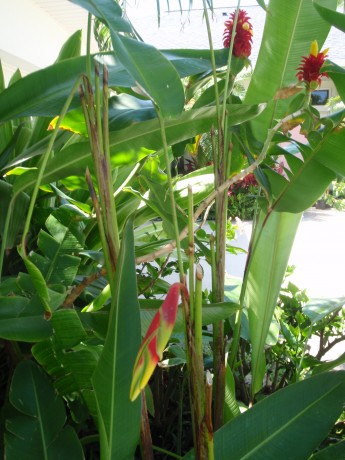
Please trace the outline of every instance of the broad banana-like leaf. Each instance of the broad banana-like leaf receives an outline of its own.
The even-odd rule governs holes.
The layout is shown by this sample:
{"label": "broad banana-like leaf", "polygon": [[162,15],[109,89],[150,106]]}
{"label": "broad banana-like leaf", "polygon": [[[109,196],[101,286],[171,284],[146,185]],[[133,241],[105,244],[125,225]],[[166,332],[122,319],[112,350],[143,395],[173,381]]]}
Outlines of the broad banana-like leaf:
{"label": "broad banana-like leaf", "polygon": [[249,259],[248,266],[245,276],[245,306],[248,310],[250,337],[252,348],[252,392],[253,396],[261,388],[265,370],[265,362],[264,349],[271,322],[292,246],[299,223],[302,214],[279,213],[275,211],[269,215],[261,212],[259,221],[255,228],[255,232],[251,250],[248,255]]}
{"label": "broad banana-like leaf", "polygon": [[275,211],[293,212],[301,212],[311,206],[321,195],[330,183],[336,176],[345,174],[345,158],[343,154],[343,148],[345,140],[345,129],[341,121],[335,125],[333,129],[327,131],[323,135],[319,134],[320,140],[313,148],[306,146],[300,145],[302,157],[302,159],[290,154],[285,155],[290,171],[286,171],[287,177],[282,176],[277,172],[273,170],[264,170],[269,181],[273,199],[271,206]]}
{"label": "broad banana-like leaf", "polygon": [[[113,0],[104,0],[96,4],[90,0],[73,0],[71,1],[85,8],[90,12],[95,15],[109,27],[115,56],[123,65],[134,80],[136,86],[146,93],[158,108],[164,117],[171,117],[179,115],[182,111],[184,107],[184,92],[181,80],[174,66],[166,59],[162,53],[152,46],[143,42],[118,34],[119,29],[118,24],[126,21],[121,18],[122,10]],[[127,22],[129,31],[131,27]]]}
{"label": "broad banana-like leaf", "polygon": [[313,3],[314,6],[322,18],[333,26],[344,32],[345,32],[345,14],[332,10],[329,8],[325,7],[324,2],[320,2],[319,0],[314,0]]}
{"label": "broad banana-like leaf", "polygon": [[7,459],[14,460],[23,457],[30,459],[39,458],[49,460],[60,458],[70,458],[83,460],[84,456],[81,445],[74,430],[69,426],[64,426],[67,418],[62,398],[57,395],[47,377],[33,361],[25,360],[18,365],[14,373],[10,390],[10,402],[21,414],[6,420],[5,449]]}
{"label": "broad banana-like leaf", "polygon": [[313,368],[312,373],[314,375],[325,372],[327,372],[340,366],[344,365],[345,361],[345,353],[341,354],[337,359],[330,361],[324,362],[321,364]]}
{"label": "broad banana-like leaf", "polygon": [[333,460],[345,458],[345,440],[343,440],[331,445],[328,447],[320,450],[316,453],[311,456],[309,460]]}
{"label": "broad banana-like leaf", "polygon": [[[341,413],[345,398],[345,371],[339,371],[319,375],[289,386],[267,397],[238,417],[226,424],[214,433],[214,458],[219,459],[231,458],[233,460],[262,460],[284,458],[284,460],[306,460],[324,439]],[[182,458],[187,459],[194,459],[192,451]]]}
{"label": "broad banana-like leaf", "polygon": [[[131,127],[115,132],[110,133],[110,147],[113,167],[136,163],[154,151],[162,148],[162,143],[159,124],[158,120],[154,119],[137,124],[135,130]],[[83,175],[87,166],[92,169],[92,163],[89,142],[81,142],[71,145],[60,151],[49,161],[42,179],[42,184],[53,182],[71,175]],[[166,121],[166,135],[168,144],[171,145],[194,136],[203,132],[207,132],[216,121],[216,111],[214,107],[186,111],[178,118]],[[236,125],[258,115],[264,108],[263,104],[250,106],[240,104],[228,106],[228,126]],[[16,194],[34,186],[37,179],[37,170],[30,170],[16,179],[15,190]]]}
{"label": "broad banana-like leaf", "polygon": [[331,78],[335,85],[339,95],[343,102],[345,102],[345,69],[342,67],[332,62],[329,61],[328,60],[321,70],[327,72],[328,76]]}
{"label": "broad banana-like leaf", "polygon": [[331,313],[341,309],[345,304],[345,297],[340,298],[330,299],[312,299],[304,305],[302,310],[305,315],[310,319],[312,324],[322,320],[323,318]]}
{"label": "broad banana-like leaf", "polygon": [[0,337],[7,340],[31,342],[36,342],[44,340],[51,336],[53,332],[52,324],[44,318],[44,310],[37,298],[28,299],[27,297],[17,296],[0,296]]}
{"label": "broad banana-like leaf", "polygon": [[136,270],[134,254],[134,246],[132,222],[128,221],[124,230],[114,281],[114,294],[112,301],[107,334],[103,350],[98,365],[92,378],[96,399],[102,458],[109,459],[113,458],[132,459],[139,440],[141,407],[140,399],[134,402],[130,401],[129,395],[132,377],[132,372],[138,350],[140,346],[140,317],[136,286]]}
{"label": "broad banana-like leaf", "polygon": [[171,286],[163,303],[156,313],[147,331],[140,348],[134,365],[132,381],[130,391],[130,399],[133,401],[138,397],[147,384],[154,371],[158,362],[162,359],[163,353],[173,330],[177,314],[180,289],[187,289],[179,283],[176,283]]}
{"label": "broad banana-like leaf", "polygon": [[[26,76],[7,89],[0,93],[0,122],[24,116],[48,116],[52,118],[59,114],[77,78],[86,72],[86,57],[82,56],[62,61]],[[181,78],[191,75],[212,70],[210,50],[168,50],[161,53],[174,65]],[[114,61],[111,53],[100,53],[92,56],[92,73],[94,69],[94,61],[107,66],[109,73],[109,86],[130,88],[135,86],[135,82],[129,74],[120,63]],[[222,49],[215,51],[216,66],[220,67],[226,65],[228,55],[226,50]],[[77,93],[71,104],[70,109],[80,107],[80,99]],[[11,126],[6,125],[7,132]]]}
{"label": "broad banana-like leaf", "polygon": [[[279,0],[270,0],[260,49],[256,66],[247,91],[245,99],[246,104],[270,101],[265,111],[252,125],[256,137],[261,140],[265,139],[267,131],[275,120],[281,118],[285,113],[289,104],[289,99],[281,100],[275,100],[274,96],[279,89],[297,83],[296,70],[301,61],[301,57],[307,55],[312,41],[317,40],[320,50],[330,30],[330,25],[323,20],[314,8],[311,0],[293,0],[286,2]],[[336,10],[337,0],[324,0],[322,6]]]}

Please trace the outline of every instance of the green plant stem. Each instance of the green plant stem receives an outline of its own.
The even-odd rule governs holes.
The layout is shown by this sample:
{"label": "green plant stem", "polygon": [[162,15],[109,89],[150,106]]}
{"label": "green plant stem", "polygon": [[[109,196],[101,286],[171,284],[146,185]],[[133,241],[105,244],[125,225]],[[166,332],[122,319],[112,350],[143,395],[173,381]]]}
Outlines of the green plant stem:
{"label": "green plant stem", "polygon": [[92,443],[99,443],[99,435],[97,434],[92,435],[86,436],[80,439],[80,442],[82,446],[85,446]]}
{"label": "green plant stem", "polygon": [[205,418],[206,436],[207,448],[208,460],[215,460],[214,453],[214,442],[213,435],[212,412],[212,375],[207,369],[206,373],[205,392]]}
{"label": "green plant stem", "polygon": [[188,241],[189,239],[188,247],[189,269],[189,288],[190,296],[189,303],[190,309],[191,321],[193,324],[194,318],[194,253],[195,249],[194,244],[194,222],[192,218],[193,212],[193,194],[192,187],[188,185],[188,228],[189,226],[188,235]]}
{"label": "green plant stem", "polygon": [[183,285],[185,283],[181,247],[179,236],[179,230],[176,209],[176,204],[175,200],[171,174],[168,147],[166,136],[164,119],[161,114],[159,109],[157,106],[156,110],[158,117],[160,125],[161,136],[163,145],[164,156],[166,165],[166,171],[168,182],[168,187],[171,205],[171,209],[174,229],[176,241],[176,248],[178,260],[178,265],[180,277],[180,281]]}
{"label": "green plant stem", "polygon": [[183,457],[180,456],[160,447],[153,445],[153,450],[159,452],[176,459],[181,460]]}
{"label": "green plant stem", "polygon": [[238,19],[239,11],[241,0],[238,0],[238,4],[237,5],[234,19],[233,28],[234,33],[232,34],[229,48],[229,52],[227,65],[225,85],[224,88],[224,93],[223,104],[222,111],[221,124],[223,127],[225,122],[226,116],[226,107],[227,95],[230,81],[231,67],[233,50],[234,42],[236,34],[236,30]]}
{"label": "green plant stem", "polygon": [[141,420],[140,439],[140,443],[142,458],[149,460],[154,460],[152,445],[152,441],[149,421],[146,400],[145,392],[146,391],[142,390],[141,395]]}
{"label": "green plant stem", "polygon": [[102,105],[101,98],[100,78],[99,71],[99,67],[96,63],[95,66],[95,98],[96,118],[97,134],[100,152],[104,152],[103,139],[102,127],[101,110]]}
{"label": "green plant stem", "polygon": [[92,88],[88,79],[84,76],[85,94],[81,89],[81,98],[84,115],[88,131],[94,165],[95,167],[102,219],[106,243],[104,247],[104,253],[107,252],[106,260],[107,262],[107,271],[110,282],[115,272],[120,245],[119,240],[116,209],[115,202],[113,195],[113,185],[111,171],[111,162],[109,148],[109,134],[107,121],[108,117],[108,74],[106,68],[103,69],[103,132],[102,134],[101,111],[101,99],[100,92],[97,88],[99,84],[98,66],[95,67],[96,78],[96,97],[95,104]]}
{"label": "green plant stem", "polygon": [[103,138],[104,154],[105,162],[107,165],[106,171],[107,197],[110,203],[109,212],[110,210],[110,217],[111,227],[109,230],[113,236],[113,238],[116,254],[117,257],[119,250],[120,246],[116,206],[115,201],[113,197],[114,196],[113,183],[111,171],[111,157],[110,153],[109,130],[108,98],[108,70],[104,65],[103,70]]}
{"label": "green plant stem", "polygon": [[61,111],[55,127],[53,132],[50,138],[48,146],[43,156],[41,164],[39,168],[38,176],[32,194],[28,210],[23,232],[21,244],[24,257],[26,257],[26,249],[25,244],[31,221],[34,208],[43,176],[57,135],[59,131],[60,125],[68,110],[72,100],[80,84],[81,78],[78,78],[73,87]]}
{"label": "green plant stem", "polygon": [[304,342],[304,344],[300,360],[299,361],[296,371],[297,382],[298,380],[299,382],[303,361],[307,350],[308,342],[312,334],[313,325],[312,323],[308,329],[308,332]]}
{"label": "green plant stem", "polygon": [[91,33],[92,17],[91,13],[88,13],[87,29],[87,33],[86,54],[87,57],[86,62],[86,73],[88,78],[91,83],[92,80],[92,74],[91,67],[92,69],[91,62]]}
{"label": "green plant stem", "polygon": [[8,209],[6,216],[2,238],[0,256],[0,282],[1,282],[3,267],[4,260],[6,248],[7,238],[10,223],[17,195],[15,195],[10,201]]}
{"label": "green plant stem", "polygon": [[194,316],[194,326],[195,344],[196,354],[199,360],[202,368],[203,366],[203,358],[202,335],[202,287],[203,273],[202,268],[200,264],[197,264],[195,272],[195,293]]}
{"label": "green plant stem", "polygon": [[211,29],[207,7],[206,0],[203,0],[203,7],[206,24],[208,39],[208,40],[210,51],[211,60],[213,76],[215,96],[215,100],[217,113],[218,123],[220,120],[220,111],[219,94],[217,82],[217,68],[215,60],[214,50]]}

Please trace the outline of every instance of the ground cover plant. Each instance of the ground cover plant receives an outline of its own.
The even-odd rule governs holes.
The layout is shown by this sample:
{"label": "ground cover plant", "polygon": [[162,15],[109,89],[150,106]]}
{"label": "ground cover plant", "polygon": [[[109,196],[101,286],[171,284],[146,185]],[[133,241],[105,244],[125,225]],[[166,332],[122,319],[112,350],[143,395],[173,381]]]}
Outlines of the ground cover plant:
{"label": "ground cover plant", "polygon": [[[2,366],[1,399],[2,448],[7,459],[30,458],[109,459],[157,458],[238,459],[306,459],[343,458],[345,447],[342,413],[345,396],[345,372],[333,369],[345,361],[345,356],[323,364],[320,359],[333,340],[343,340],[343,298],[309,300],[291,285],[282,289],[290,251],[302,212],[314,203],[334,179],[345,175],[344,143],[345,139],[344,109],[324,118],[311,106],[310,95],[324,77],[331,78],[344,102],[345,70],[328,60],[323,45],[332,25],[345,32],[345,15],[336,11],[337,1],[283,0],[257,1],[267,14],[260,52],[249,85],[242,100],[234,91],[237,75],[247,66],[255,36],[248,14],[238,5],[225,24],[224,48],[215,50],[209,32],[209,50],[158,50],[142,41],[123,14],[121,3],[113,0],[72,0],[89,12],[89,36],[93,17],[97,18],[97,31],[105,50],[95,55],[81,54],[81,32],[76,32],[63,47],[55,63],[23,78],[16,72],[7,88],[0,77],[0,236],[0,329]],[[243,280],[238,281],[225,276],[225,255],[232,232],[227,216],[229,193],[253,175],[259,188],[251,238]],[[180,157],[204,135],[208,140],[210,164],[184,175],[175,173]],[[310,357],[307,345],[311,333],[322,336],[318,357]],[[199,227],[213,204],[216,218],[209,234]],[[203,288],[202,259],[211,267],[212,291]],[[290,130],[301,124],[309,142],[305,145],[297,142]],[[213,2],[204,0],[205,26],[208,31]],[[165,276],[175,272],[179,278],[170,285]],[[292,154],[291,144],[301,155]]]}

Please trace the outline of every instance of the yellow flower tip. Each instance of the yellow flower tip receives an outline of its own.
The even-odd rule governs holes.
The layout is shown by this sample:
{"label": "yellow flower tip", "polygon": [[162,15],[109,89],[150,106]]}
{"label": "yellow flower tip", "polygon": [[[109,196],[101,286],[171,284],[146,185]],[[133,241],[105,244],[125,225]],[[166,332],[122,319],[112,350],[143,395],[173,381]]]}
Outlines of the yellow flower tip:
{"label": "yellow flower tip", "polygon": [[310,50],[310,54],[314,56],[315,57],[319,56],[318,55],[318,44],[316,40],[314,40],[311,44]]}
{"label": "yellow flower tip", "polygon": [[329,50],[329,48],[328,48],[324,50],[323,49],[322,53],[325,57],[326,56]]}
{"label": "yellow flower tip", "polygon": [[250,28],[250,26],[248,22],[244,22],[242,25],[242,28],[245,30],[249,30]]}

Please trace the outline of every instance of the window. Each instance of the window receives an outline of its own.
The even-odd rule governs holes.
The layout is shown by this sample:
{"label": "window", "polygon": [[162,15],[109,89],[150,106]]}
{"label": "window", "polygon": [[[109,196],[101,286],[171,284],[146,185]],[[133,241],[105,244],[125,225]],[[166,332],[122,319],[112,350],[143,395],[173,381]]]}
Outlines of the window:
{"label": "window", "polygon": [[324,105],[328,102],[329,96],[329,90],[316,90],[311,93],[311,97],[312,105]]}

